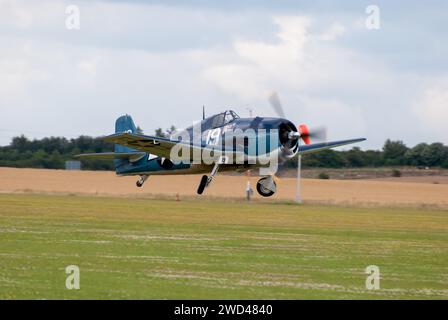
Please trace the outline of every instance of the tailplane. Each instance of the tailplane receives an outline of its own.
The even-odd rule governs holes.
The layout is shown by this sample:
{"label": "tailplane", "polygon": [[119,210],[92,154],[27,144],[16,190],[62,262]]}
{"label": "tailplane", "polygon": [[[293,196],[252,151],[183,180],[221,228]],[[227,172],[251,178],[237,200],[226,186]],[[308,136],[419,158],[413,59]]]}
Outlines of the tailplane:
{"label": "tailplane", "polygon": [[[124,146],[115,143],[114,152],[97,153],[93,153],[76,155],[77,158],[82,158],[104,160],[114,160],[115,168],[117,169],[122,166],[131,163],[135,163],[148,155],[144,152],[138,151],[134,149]],[[115,125],[115,133],[130,133],[137,134],[137,129],[131,116],[127,115],[123,115],[116,120]]]}

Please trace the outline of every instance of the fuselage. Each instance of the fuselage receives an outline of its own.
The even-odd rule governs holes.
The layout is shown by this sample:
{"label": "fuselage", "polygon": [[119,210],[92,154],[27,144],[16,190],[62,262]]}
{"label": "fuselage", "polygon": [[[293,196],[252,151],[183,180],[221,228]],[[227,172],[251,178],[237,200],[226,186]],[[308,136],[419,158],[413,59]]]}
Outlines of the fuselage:
{"label": "fuselage", "polygon": [[[277,155],[287,142],[282,140],[286,131],[296,131],[295,125],[286,119],[257,117],[253,118],[240,118],[231,110],[205,119],[199,123],[177,132],[169,138],[174,141],[187,137],[192,143],[218,150],[239,150],[249,157],[257,158],[265,156],[270,156],[273,152]],[[209,173],[214,164],[198,163],[185,163],[175,164],[168,159],[158,157],[148,154],[137,161],[120,166],[117,170],[117,175],[172,175]],[[266,165],[256,161],[246,161],[241,163],[223,166],[220,171],[236,171],[241,172]]]}

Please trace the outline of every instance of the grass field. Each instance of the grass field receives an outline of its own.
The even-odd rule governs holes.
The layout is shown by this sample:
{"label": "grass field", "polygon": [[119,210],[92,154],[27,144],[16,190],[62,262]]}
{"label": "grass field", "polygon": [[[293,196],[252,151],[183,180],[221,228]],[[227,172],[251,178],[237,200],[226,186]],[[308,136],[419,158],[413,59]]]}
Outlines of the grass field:
{"label": "grass field", "polygon": [[[258,203],[250,204],[234,201],[176,201],[74,196],[0,194],[0,299],[58,299],[106,299],[113,298],[136,299],[213,299],[300,299],[311,298],[366,299],[403,298],[448,299],[448,210],[338,207],[304,205],[300,206],[286,203]],[[365,267],[376,264],[381,270],[381,290],[372,291],[365,289]],[[67,265],[78,265],[81,271],[81,290],[67,290],[65,286]]]}

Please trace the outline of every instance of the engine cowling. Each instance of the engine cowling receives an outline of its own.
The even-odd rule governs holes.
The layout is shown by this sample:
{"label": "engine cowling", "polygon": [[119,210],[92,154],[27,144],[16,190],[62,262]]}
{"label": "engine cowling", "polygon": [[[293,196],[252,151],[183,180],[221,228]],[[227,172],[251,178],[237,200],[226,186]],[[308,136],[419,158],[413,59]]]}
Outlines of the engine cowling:
{"label": "engine cowling", "polygon": [[279,124],[279,136],[280,144],[282,147],[282,153],[284,157],[288,159],[294,157],[298,150],[299,133],[296,126],[292,122],[286,121]]}
{"label": "engine cowling", "polygon": [[301,124],[296,127],[292,122],[285,121],[280,124],[279,129],[279,137],[284,157],[291,158],[295,156],[298,151],[299,147],[299,139],[303,139],[303,143],[307,145],[311,143],[311,134],[309,129],[307,125]]}

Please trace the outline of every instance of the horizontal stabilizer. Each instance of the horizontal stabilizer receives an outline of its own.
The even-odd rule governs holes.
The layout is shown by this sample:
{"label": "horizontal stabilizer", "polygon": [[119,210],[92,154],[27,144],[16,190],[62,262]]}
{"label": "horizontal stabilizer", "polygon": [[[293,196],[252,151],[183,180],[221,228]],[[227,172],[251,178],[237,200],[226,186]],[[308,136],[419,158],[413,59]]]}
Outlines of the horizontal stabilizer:
{"label": "horizontal stabilizer", "polygon": [[75,155],[76,158],[87,159],[109,160],[128,160],[131,162],[135,162],[141,159],[146,156],[146,152],[107,152],[103,153],[90,153]]}

